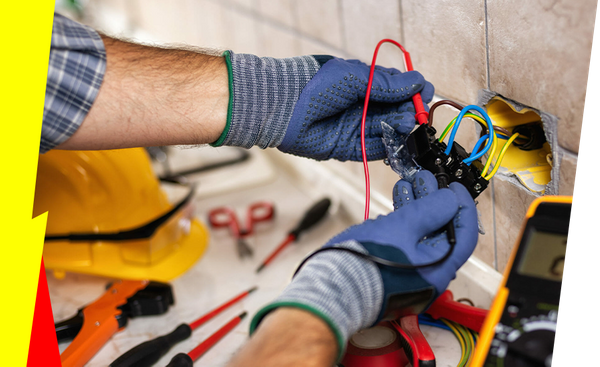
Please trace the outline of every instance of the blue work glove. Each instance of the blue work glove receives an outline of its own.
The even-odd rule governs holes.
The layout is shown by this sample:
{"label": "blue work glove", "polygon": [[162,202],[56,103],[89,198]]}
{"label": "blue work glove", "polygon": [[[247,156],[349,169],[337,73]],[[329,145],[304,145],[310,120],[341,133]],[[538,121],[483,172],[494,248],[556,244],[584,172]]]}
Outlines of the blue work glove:
{"label": "blue work glove", "polygon": [[[416,308],[411,313],[420,313],[439,295],[446,289],[450,281],[455,278],[456,271],[465,263],[475,249],[478,236],[477,211],[473,199],[464,186],[458,183],[451,183],[448,189],[438,189],[438,184],[433,174],[425,170],[416,174],[413,184],[402,180],[398,181],[393,190],[394,212],[352,227],[331,239],[325,246],[330,246],[350,240],[358,241],[369,254],[398,263],[416,265],[430,263],[444,257],[449,252],[450,247],[444,227],[452,220],[455,228],[456,245],[450,257],[438,265],[410,270],[396,269],[386,266],[379,266],[385,291],[384,300],[378,319],[382,318],[387,311],[394,311],[394,303],[401,302],[394,297],[404,298],[409,294],[416,300],[418,295],[425,303],[415,304]],[[401,314],[407,310],[399,310]]]}
{"label": "blue work glove", "polygon": [[[417,174],[413,184],[400,180],[393,189],[394,212],[349,228],[330,240],[322,250],[307,261],[290,284],[276,300],[262,309],[254,318],[250,328],[252,332],[269,312],[279,307],[292,307],[306,310],[319,317],[330,326],[337,339],[341,357],[349,336],[362,329],[372,326],[381,319],[421,313],[444,291],[459,269],[474,251],[478,235],[476,207],[468,191],[461,184],[453,183],[446,189],[437,190],[437,181],[429,171],[422,171]],[[444,228],[451,220],[455,228],[456,244],[451,255],[442,264],[412,270],[398,269],[377,264],[359,255],[374,256],[385,260],[408,265],[431,263],[444,257],[450,249]]]}
{"label": "blue work glove", "polygon": [[[362,159],[360,140],[360,126],[370,67],[358,60],[345,60],[324,55],[295,57],[286,59],[262,58],[253,55],[237,54],[229,51],[225,54],[230,72],[230,111],[227,126],[219,140],[211,145],[229,145],[249,148],[256,145],[262,148],[277,147],[284,152],[320,160],[330,159],[358,161]],[[365,129],[367,156],[369,160],[384,159],[386,155],[382,140],[381,121],[385,121],[401,133],[408,134],[415,126],[415,112],[411,97],[420,91],[424,104],[430,102],[435,90],[417,71],[402,73],[398,70],[376,67]]]}

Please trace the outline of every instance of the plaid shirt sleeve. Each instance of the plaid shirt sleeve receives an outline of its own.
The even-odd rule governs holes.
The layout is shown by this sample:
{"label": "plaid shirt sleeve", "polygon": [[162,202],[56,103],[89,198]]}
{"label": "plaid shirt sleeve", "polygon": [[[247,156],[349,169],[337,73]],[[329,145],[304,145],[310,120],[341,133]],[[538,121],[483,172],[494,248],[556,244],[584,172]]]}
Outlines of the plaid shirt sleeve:
{"label": "plaid shirt sleeve", "polygon": [[40,148],[40,153],[44,153],[65,141],[78,129],[91,107],[99,91],[106,68],[106,54],[103,42],[97,32],[90,28],[69,19],[55,12],[54,17],[45,100]]}

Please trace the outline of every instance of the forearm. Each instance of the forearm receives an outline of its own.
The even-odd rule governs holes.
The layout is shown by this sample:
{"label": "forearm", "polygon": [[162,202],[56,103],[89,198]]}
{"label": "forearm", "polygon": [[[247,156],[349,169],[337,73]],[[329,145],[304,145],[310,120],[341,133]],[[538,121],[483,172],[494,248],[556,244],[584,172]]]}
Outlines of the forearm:
{"label": "forearm", "polygon": [[324,321],[311,313],[303,310],[292,308],[279,308],[266,316],[250,340],[227,366],[230,367],[299,367],[330,367],[334,365],[338,351],[336,339],[332,331]]}
{"label": "forearm", "polygon": [[228,73],[224,58],[187,50],[165,49],[134,44],[102,36],[107,55],[107,67],[99,94],[81,126],[70,139],[59,145],[58,149],[102,149],[181,144],[205,144],[217,140],[225,127],[229,100]]}

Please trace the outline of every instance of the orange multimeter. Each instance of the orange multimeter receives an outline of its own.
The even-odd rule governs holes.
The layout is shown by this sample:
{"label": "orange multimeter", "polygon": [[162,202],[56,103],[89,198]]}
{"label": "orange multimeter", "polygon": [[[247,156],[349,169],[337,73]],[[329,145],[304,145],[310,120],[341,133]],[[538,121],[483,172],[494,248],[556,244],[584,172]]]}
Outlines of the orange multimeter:
{"label": "orange multimeter", "polygon": [[469,367],[494,367],[509,366],[520,367],[547,366],[551,365],[559,301],[571,208],[572,197],[562,196],[546,196],[536,199],[530,206],[520,236],[505,270],[502,283],[482,328],[476,350]]}

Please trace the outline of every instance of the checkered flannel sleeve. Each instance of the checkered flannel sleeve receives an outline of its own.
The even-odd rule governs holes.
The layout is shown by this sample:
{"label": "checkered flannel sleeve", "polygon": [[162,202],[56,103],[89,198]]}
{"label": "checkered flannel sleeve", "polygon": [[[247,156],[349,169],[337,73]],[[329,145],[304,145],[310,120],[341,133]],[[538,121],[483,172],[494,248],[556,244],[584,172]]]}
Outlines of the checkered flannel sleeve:
{"label": "checkered flannel sleeve", "polygon": [[106,54],[103,42],[97,32],[88,27],[55,13],[54,18],[44,107],[42,131],[40,145],[40,153],[44,153],[68,139],[78,129],[91,107],[99,91],[106,68]]}

